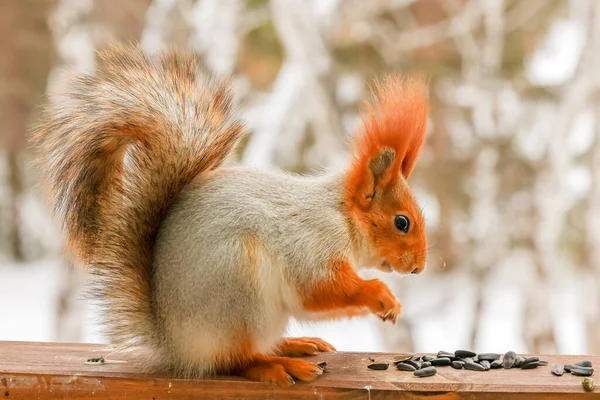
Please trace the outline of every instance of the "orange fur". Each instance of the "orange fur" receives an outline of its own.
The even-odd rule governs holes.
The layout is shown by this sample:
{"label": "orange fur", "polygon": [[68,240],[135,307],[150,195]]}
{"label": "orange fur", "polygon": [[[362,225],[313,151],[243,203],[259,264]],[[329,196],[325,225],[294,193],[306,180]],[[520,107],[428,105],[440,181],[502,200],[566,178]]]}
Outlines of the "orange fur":
{"label": "orange fur", "polygon": [[313,320],[329,320],[327,321],[342,319],[351,319],[355,317],[365,317],[371,314],[371,312],[368,308],[364,307],[346,307],[348,308],[330,310],[323,312],[318,313],[311,318]]}
{"label": "orange fur", "polygon": [[296,356],[315,355],[320,352],[335,351],[335,347],[319,338],[285,338],[279,343],[275,351],[276,355],[287,356]]}
{"label": "orange fur", "polygon": [[395,323],[401,312],[401,305],[384,283],[377,279],[365,280],[358,276],[349,263],[343,261],[339,261],[332,264],[333,275],[330,280],[317,283],[309,290],[305,291],[301,296],[304,309],[310,311],[324,311],[347,308],[366,307],[385,321],[390,319]]}
{"label": "orange fur", "polygon": [[425,84],[422,79],[391,76],[382,83],[376,81],[374,102],[367,104],[367,113],[363,115],[363,129],[354,138],[354,152],[356,156],[353,168],[355,179],[360,180],[360,171],[364,170],[369,161],[385,148],[390,148],[395,151],[396,157],[388,178],[391,185],[398,177],[400,172],[406,179],[410,176],[415,166],[425,141],[426,131],[426,124],[429,111],[428,97]]}
{"label": "orange fur", "polygon": [[[215,357],[216,372],[220,373],[236,375],[263,382],[269,382],[284,386],[294,384],[294,378],[304,381],[312,381],[323,372],[317,365],[304,360],[296,360],[291,358],[261,354],[255,351],[254,342],[249,336],[240,334],[237,339],[231,342],[236,344],[236,349]],[[321,348],[332,347],[325,342],[315,339]],[[293,338],[289,343],[294,343]]]}
{"label": "orange fur", "polygon": [[[406,181],[412,172],[425,142],[426,128],[426,121],[429,109],[428,100],[423,81],[415,78],[411,79],[392,77],[377,85],[376,98],[363,117],[364,127],[356,136],[354,142],[354,161],[347,175],[345,191],[345,204],[348,212],[373,251],[372,258],[375,263],[390,267],[397,271],[419,273],[425,268],[427,242],[424,219]],[[394,225],[394,218],[398,215],[403,215],[409,218],[411,227],[408,233],[400,232]]]}
{"label": "orange fur", "polygon": [[265,382],[271,382],[283,386],[291,385],[295,383],[293,378],[303,381],[312,381],[322,374],[321,368],[317,365],[301,359],[295,359],[286,357],[268,356],[256,356],[248,366],[238,372],[239,375],[253,380]]}

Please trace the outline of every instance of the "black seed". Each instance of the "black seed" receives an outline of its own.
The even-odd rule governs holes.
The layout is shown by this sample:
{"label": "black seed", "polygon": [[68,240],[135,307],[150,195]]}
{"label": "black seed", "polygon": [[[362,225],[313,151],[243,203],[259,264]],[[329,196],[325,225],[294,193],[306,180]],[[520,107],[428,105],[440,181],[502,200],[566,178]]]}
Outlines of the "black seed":
{"label": "black seed", "polygon": [[422,362],[421,363],[421,368],[426,368],[432,366],[432,363],[429,361],[424,361]]}
{"label": "black seed", "polygon": [[537,357],[531,357],[524,359],[522,363],[522,364],[526,364],[530,362],[535,362],[539,361],[539,358]]}
{"label": "black seed", "polygon": [[465,363],[464,365],[464,369],[475,371],[484,371],[486,370],[485,367],[479,364],[473,363]]}
{"label": "black seed", "polygon": [[405,363],[412,366],[417,370],[421,368],[421,363],[419,361],[407,360],[402,363]]}
{"label": "black seed", "polygon": [[498,359],[491,362],[490,367],[493,369],[501,368],[503,365],[502,360]]}
{"label": "black seed", "polygon": [[414,372],[414,376],[421,377],[427,377],[435,375],[437,373],[437,369],[433,366],[432,366],[418,370]]}
{"label": "black seed", "polygon": [[524,362],[525,358],[521,356],[517,356],[515,361],[513,365],[515,367],[520,367],[523,362]]}
{"label": "black seed", "polygon": [[385,362],[380,362],[382,363],[373,363],[369,365],[368,366],[369,369],[374,370],[387,370],[389,366],[389,363]]}
{"label": "black seed", "polygon": [[317,362],[317,366],[323,370],[325,370],[326,366],[327,366],[327,362],[326,361],[322,361],[318,363]]}
{"label": "black seed", "polygon": [[431,361],[431,365],[436,366],[446,366],[451,365],[451,360],[448,358],[444,357],[440,357]]}
{"label": "black seed", "polygon": [[572,368],[576,367],[577,366],[570,364],[566,364],[568,365],[564,365],[564,371],[570,373]]}
{"label": "black seed", "polygon": [[571,369],[571,374],[579,376],[590,376],[594,373],[594,369],[590,367],[584,367],[576,366],[572,368]]}
{"label": "black seed", "polygon": [[429,356],[425,355],[427,356],[422,356],[422,360],[425,361],[426,361],[430,362],[436,358],[435,356]]}
{"label": "black seed", "polygon": [[476,355],[474,358],[473,356],[473,362],[475,363],[479,363],[480,360],[479,359]]}
{"label": "black seed", "polygon": [[483,366],[486,370],[489,370],[491,367],[490,362],[487,360],[481,360],[479,364]]}
{"label": "black seed", "polygon": [[585,361],[582,361],[574,364],[577,366],[584,367],[588,367],[588,368],[592,367],[592,362],[588,360],[583,360]]}
{"label": "black seed", "polygon": [[398,355],[393,358],[393,363],[396,364],[407,360],[411,358],[413,356],[409,354],[401,354],[403,355]]}
{"label": "black seed", "polygon": [[564,367],[560,364],[555,364],[552,368],[551,370],[552,374],[556,375],[557,376],[562,376],[564,373]]}
{"label": "black seed", "polygon": [[445,358],[449,358],[452,361],[460,359],[454,355],[454,353],[444,352],[439,352],[436,358],[441,358],[441,357]]}
{"label": "black seed", "polygon": [[417,355],[413,355],[410,359],[412,361],[420,361],[421,357]]}
{"label": "black seed", "polygon": [[457,357],[459,358],[468,357],[475,357],[476,355],[476,353],[471,351],[465,350],[456,350],[454,354],[456,358]]}
{"label": "black seed", "polygon": [[465,362],[461,361],[452,361],[451,364],[452,368],[457,369],[462,369],[465,364]]}
{"label": "black seed", "polygon": [[513,367],[517,358],[516,353],[513,351],[509,351],[505,353],[503,360],[503,366],[505,369],[509,369]]}
{"label": "black seed", "polygon": [[397,370],[402,371],[414,371],[417,369],[414,367],[406,363],[397,363],[396,366]]}
{"label": "black seed", "polygon": [[538,367],[539,366],[539,362],[537,361],[530,361],[532,362],[524,363],[519,367],[522,369],[533,369]]}
{"label": "black seed", "polygon": [[465,362],[463,363],[469,362],[474,363],[474,361],[472,357],[464,357],[459,360]]}
{"label": "black seed", "polygon": [[582,380],[582,385],[585,391],[591,392],[589,391],[594,391],[595,387],[595,384],[593,380],[594,379],[588,378],[587,377]]}
{"label": "black seed", "polygon": [[500,359],[501,355],[496,353],[480,353],[482,354],[478,354],[477,356],[479,360],[485,360],[490,361],[490,362],[495,360]]}

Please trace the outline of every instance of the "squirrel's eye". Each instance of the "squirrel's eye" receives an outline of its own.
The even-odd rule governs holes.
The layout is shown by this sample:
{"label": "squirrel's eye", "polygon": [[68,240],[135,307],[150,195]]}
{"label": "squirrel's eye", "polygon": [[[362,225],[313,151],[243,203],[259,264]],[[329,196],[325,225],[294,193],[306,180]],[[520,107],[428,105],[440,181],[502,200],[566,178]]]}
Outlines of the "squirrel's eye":
{"label": "squirrel's eye", "polygon": [[404,233],[408,233],[408,231],[410,227],[410,222],[408,218],[406,216],[402,215],[397,215],[396,217],[395,215],[394,223],[397,229]]}

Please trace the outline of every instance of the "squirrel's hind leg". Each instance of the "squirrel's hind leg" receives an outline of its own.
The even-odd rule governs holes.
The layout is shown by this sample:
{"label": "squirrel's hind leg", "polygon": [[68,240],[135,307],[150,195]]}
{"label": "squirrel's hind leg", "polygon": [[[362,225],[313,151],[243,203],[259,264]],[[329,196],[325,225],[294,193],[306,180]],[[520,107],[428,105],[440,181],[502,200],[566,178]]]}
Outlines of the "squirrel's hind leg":
{"label": "squirrel's hind leg", "polygon": [[322,369],[316,365],[304,360],[285,357],[271,356],[256,356],[244,368],[237,371],[237,375],[256,381],[269,382],[282,386],[287,386],[295,383],[293,378],[303,381],[312,381],[322,374]]}
{"label": "squirrel's hind leg", "polygon": [[336,349],[330,344],[319,338],[305,337],[300,338],[285,338],[280,341],[275,350],[275,354],[282,356],[289,356],[293,357],[296,356],[315,355],[321,352],[335,351]]}

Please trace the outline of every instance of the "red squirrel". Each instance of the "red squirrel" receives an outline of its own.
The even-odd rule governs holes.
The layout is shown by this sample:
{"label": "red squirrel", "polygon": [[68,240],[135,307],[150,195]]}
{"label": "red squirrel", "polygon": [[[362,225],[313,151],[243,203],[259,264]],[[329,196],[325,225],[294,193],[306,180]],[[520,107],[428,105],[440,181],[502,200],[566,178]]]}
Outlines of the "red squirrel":
{"label": "red squirrel", "polygon": [[58,106],[46,108],[41,123],[33,130],[31,140],[37,151],[41,183],[66,236],[68,255],[91,272],[91,294],[101,301],[106,332],[116,345],[149,347],[154,357],[149,361],[186,378],[228,373],[280,385],[313,380],[323,372],[315,363],[294,357],[336,350],[320,338],[282,338],[290,317],[301,319],[341,318],[372,313],[395,324],[402,306],[385,284],[377,279],[362,279],[357,273],[358,268],[371,267],[402,273],[420,273],[425,269],[427,242],[423,215],[407,183],[424,145],[429,107],[426,86],[422,79],[391,76],[375,85],[374,98],[363,114],[363,125],[353,137],[353,161],[345,171],[311,176],[222,165],[235,150],[247,130],[233,109],[230,84],[205,70],[194,52],[168,50],[153,58],[134,45],[113,45],[101,51],[99,68],[93,75],[73,74]]}

